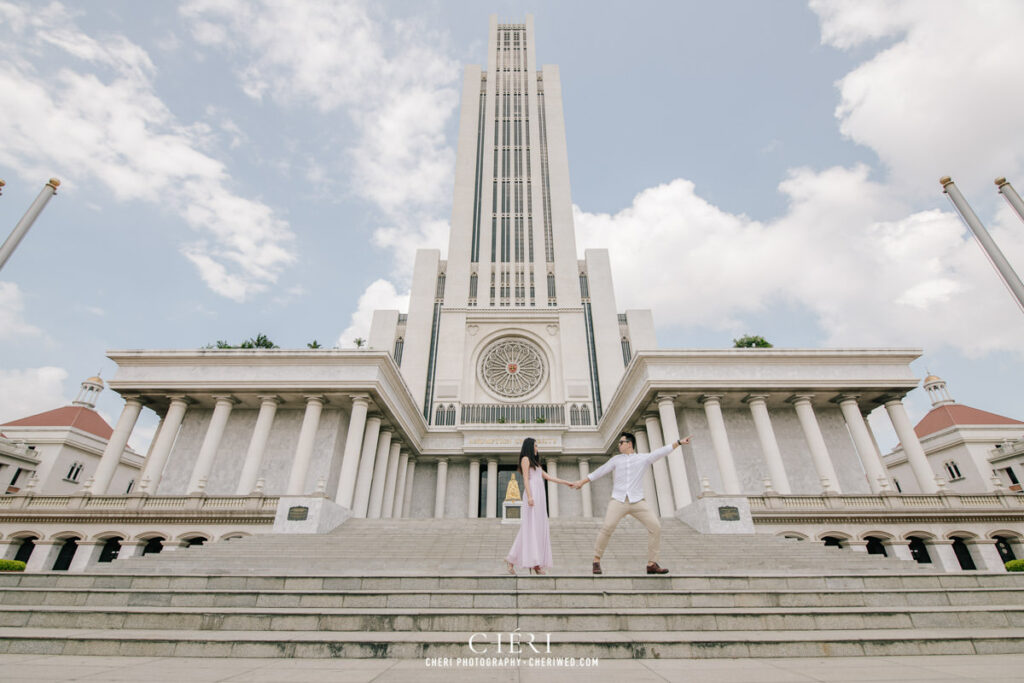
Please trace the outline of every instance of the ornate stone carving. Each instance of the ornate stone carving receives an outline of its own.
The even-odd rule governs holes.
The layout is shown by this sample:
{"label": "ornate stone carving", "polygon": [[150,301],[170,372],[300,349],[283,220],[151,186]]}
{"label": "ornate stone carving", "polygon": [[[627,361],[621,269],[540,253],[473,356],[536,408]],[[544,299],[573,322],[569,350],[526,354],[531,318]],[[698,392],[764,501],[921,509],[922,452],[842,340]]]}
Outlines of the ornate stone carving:
{"label": "ornate stone carving", "polygon": [[546,381],[547,370],[543,354],[535,344],[521,337],[505,337],[494,342],[483,352],[479,365],[479,377],[484,386],[498,397],[508,400],[523,400],[537,393]]}

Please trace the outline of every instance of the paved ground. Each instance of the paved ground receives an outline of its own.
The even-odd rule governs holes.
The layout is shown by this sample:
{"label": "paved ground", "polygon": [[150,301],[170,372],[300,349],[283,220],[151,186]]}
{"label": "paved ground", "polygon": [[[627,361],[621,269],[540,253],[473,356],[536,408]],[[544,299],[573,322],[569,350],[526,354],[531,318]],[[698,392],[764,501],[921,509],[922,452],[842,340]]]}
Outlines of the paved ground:
{"label": "paved ground", "polygon": [[565,682],[585,680],[589,683],[664,683],[726,683],[851,682],[898,681],[902,683],[961,681],[1024,682],[1024,655],[968,655],[886,657],[663,660],[602,660],[589,668],[524,666],[501,668],[428,667],[424,660],[280,659],[219,659],[26,655],[0,655],[0,679],[7,681],[141,681],[152,683],[167,681],[197,683],[224,681],[310,683],[339,680],[348,683],[408,681],[453,683],[457,681]]}

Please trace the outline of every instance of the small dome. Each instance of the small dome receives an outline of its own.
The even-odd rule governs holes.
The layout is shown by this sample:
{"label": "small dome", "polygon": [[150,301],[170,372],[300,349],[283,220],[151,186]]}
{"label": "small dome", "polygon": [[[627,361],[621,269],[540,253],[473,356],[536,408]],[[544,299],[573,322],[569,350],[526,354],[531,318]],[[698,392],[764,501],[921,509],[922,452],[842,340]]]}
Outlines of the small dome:
{"label": "small dome", "polygon": [[105,387],[104,381],[98,376],[93,376],[84,381],[90,383],[94,383]]}

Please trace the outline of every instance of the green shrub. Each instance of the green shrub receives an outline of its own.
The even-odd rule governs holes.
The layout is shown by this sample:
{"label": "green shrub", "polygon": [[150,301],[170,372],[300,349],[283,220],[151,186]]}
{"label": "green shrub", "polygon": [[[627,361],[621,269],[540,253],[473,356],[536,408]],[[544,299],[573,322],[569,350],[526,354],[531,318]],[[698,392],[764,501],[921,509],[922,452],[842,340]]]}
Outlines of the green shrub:
{"label": "green shrub", "polygon": [[1008,572],[1024,572],[1024,559],[1017,559],[1015,560],[1011,560],[1005,563],[1005,567]]}
{"label": "green shrub", "polygon": [[26,564],[25,562],[10,560],[0,560],[0,572],[20,572],[25,570]]}

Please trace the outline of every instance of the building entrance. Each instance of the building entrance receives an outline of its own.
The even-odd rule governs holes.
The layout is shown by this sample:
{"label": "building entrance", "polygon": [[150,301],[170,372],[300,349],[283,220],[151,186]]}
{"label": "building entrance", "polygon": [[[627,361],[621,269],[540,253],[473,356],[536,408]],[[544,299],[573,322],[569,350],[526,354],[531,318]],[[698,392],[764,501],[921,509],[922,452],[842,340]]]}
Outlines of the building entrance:
{"label": "building entrance", "polygon": [[[516,479],[521,498],[525,505],[526,499],[523,478],[517,465],[498,465],[496,506],[493,513],[499,520],[502,516],[502,507],[505,497],[507,488],[512,477]],[[487,517],[487,471],[486,467],[481,467],[480,479],[479,518]]]}

